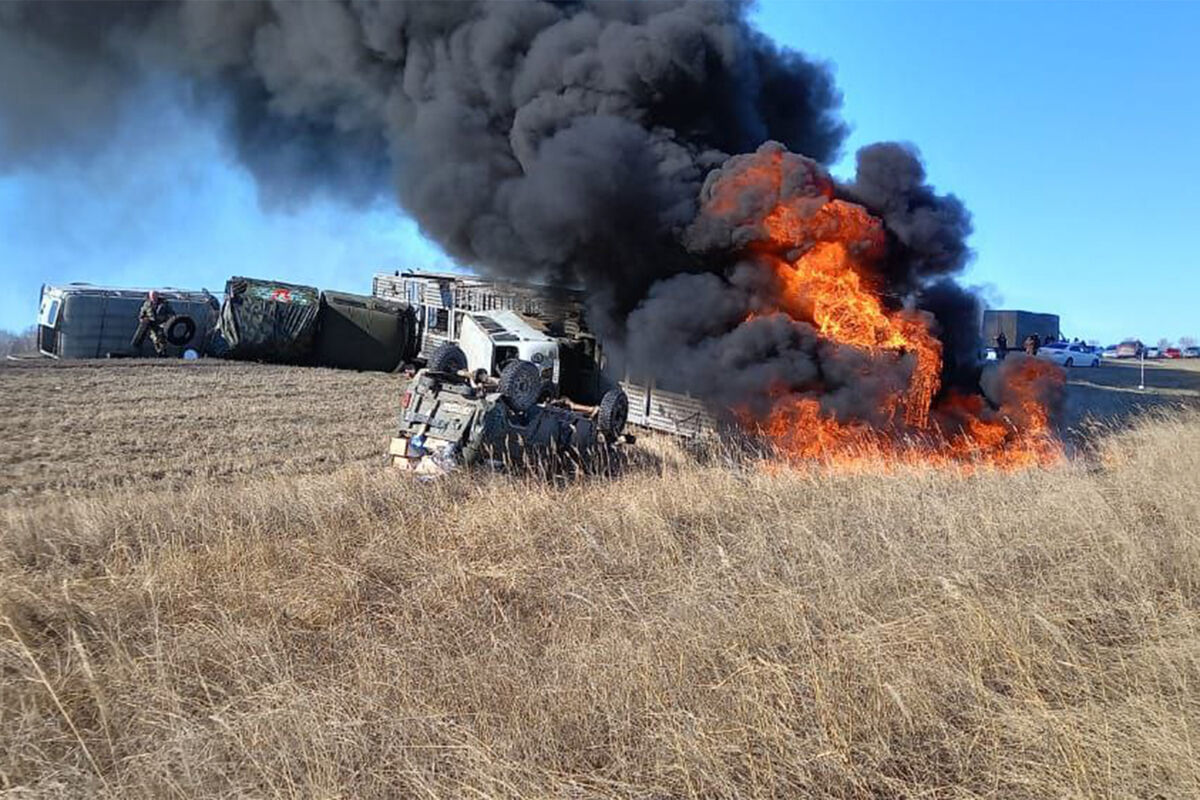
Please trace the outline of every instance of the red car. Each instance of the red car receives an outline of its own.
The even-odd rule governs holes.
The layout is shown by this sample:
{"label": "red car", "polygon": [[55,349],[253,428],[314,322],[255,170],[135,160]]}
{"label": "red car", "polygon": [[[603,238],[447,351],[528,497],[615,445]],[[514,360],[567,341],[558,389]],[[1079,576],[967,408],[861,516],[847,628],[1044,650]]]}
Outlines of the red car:
{"label": "red car", "polygon": [[1163,357],[1169,359],[1178,359],[1183,357],[1182,350],[1177,347],[1168,347],[1163,350]]}

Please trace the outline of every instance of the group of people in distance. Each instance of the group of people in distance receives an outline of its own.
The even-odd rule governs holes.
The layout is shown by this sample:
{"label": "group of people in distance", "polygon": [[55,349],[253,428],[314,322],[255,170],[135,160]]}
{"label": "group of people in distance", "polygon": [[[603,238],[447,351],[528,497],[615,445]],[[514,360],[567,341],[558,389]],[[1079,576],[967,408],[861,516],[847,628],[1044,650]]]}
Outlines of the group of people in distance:
{"label": "group of people in distance", "polygon": [[[1023,344],[1025,352],[1032,356],[1036,355],[1042,343],[1040,336],[1035,332],[1026,337]],[[1008,342],[1006,336],[1002,330],[995,338],[996,352],[998,359],[1003,360],[1007,354],[1008,348]]]}
{"label": "group of people in distance", "polygon": [[[1028,335],[1023,342],[1023,348],[1025,353],[1032,356],[1036,356],[1043,343],[1042,339],[1036,332]],[[1001,360],[1004,359],[1008,350],[1008,342],[1006,336],[1002,330],[995,336],[995,342],[997,358]],[[1059,341],[1066,341],[1065,337]]]}

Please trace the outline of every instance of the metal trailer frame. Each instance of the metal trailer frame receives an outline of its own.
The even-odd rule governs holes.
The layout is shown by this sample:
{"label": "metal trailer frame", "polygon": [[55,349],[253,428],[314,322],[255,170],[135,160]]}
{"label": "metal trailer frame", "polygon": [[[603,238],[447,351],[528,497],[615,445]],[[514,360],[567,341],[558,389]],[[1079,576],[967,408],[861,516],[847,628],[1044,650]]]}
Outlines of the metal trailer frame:
{"label": "metal trailer frame", "polygon": [[[458,340],[462,316],[467,313],[506,309],[535,318],[547,325],[552,334],[568,338],[587,333],[584,312],[584,293],[580,291],[485,278],[469,274],[398,270],[391,273],[376,273],[373,278],[372,291],[374,296],[411,303],[417,314],[418,358],[427,358],[441,343]],[[718,429],[717,418],[700,400],[688,394],[665,390],[652,383],[643,383],[626,376],[618,382],[629,398],[629,422],[638,426],[689,438],[709,434]]]}
{"label": "metal trailer frame", "polygon": [[569,336],[578,334],[582,329],[582,292],[567,290],[553,290],[548,287],[485,279],[463,274],[413,271],[390,273],[376,273],[372,283],[372,294],[380,298],[408,303],[416,311],[418,348],[416,354],[420,358],[427,358],[442,342],[457,341],[461,331],[461,321],[464,313],[509,310],[544,321],[558,334]]}

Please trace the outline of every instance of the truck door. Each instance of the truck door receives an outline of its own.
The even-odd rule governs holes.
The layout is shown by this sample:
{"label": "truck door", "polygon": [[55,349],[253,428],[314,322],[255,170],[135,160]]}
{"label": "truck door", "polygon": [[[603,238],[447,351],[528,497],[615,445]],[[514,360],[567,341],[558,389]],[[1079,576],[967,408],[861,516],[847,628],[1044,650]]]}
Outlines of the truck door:
{"label": "truck door", "polygon": [[38,317],[38,347],[41,352],[47,355],[58,355],[58,334],[57,327],[62,304],[62,298],[44,292]]}

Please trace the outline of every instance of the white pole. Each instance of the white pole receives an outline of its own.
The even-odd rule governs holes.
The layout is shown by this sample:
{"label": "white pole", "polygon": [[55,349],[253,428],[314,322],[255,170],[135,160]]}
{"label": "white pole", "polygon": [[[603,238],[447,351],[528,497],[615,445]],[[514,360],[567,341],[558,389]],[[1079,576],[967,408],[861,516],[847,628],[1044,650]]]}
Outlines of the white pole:
{"label": "white pole", "polygon": [[1140,369],[1140,382],[1138,388],[1140,390],[1145,390],[1145,351],[1144,347],[1141,354]]}

